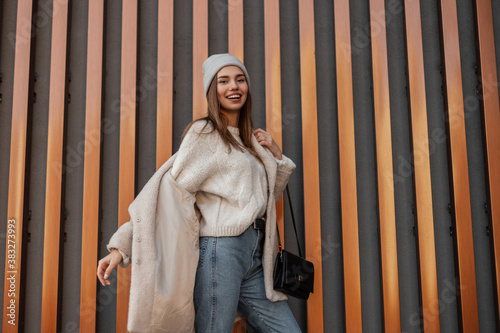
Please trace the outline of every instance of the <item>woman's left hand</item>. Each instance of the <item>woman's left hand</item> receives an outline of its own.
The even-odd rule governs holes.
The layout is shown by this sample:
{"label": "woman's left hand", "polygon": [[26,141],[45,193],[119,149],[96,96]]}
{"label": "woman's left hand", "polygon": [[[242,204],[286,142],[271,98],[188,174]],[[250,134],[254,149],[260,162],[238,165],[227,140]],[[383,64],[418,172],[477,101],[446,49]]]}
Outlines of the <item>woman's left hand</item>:
{"label": "woman's left hand", "polygon": [[257,140],[260,145],[268,148],[276,159],[281,160],[282,158],[282,153],[279,147],[273,139],[271,135],[267,132],[262,129],[258,128],[260,129],[256,129],[253,133]]}

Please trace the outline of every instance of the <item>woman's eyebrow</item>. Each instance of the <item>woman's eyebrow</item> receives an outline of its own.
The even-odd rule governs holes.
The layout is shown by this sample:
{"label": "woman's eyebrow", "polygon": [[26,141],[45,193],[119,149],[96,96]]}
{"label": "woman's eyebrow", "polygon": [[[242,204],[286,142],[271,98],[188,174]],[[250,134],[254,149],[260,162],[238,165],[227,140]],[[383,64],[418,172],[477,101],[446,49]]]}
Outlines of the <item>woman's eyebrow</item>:
{"label": "woman's eyebrow", "polygon": [[[228,78],[231,76],[225,75],[221,76],[218,76],[217,79],[224,78]],[[241,74],[237,74],[236,77],[243,76],[245,75],[242,73]]]}

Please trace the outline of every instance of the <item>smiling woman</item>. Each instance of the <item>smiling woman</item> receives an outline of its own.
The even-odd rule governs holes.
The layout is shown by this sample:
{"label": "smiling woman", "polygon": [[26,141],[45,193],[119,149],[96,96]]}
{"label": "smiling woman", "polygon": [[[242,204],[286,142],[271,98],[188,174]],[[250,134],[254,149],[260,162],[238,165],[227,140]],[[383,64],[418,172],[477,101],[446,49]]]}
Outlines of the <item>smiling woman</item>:
{"label": "smiling woman", "polygon": [[[252,130],[250,85],[246,68],[237,58],[228,54],[218,54],[210,57],[203,63],[203,82],[208,104],[207,116],[187,125],[179,151],[156,172],[130,207],[131,221],[119,228],[108,244],[111,253],[100,261],[97,274],[102,285],[109,285],[111,272],[119,264],[125,267],[133,259],[128,331],[199,332],[211,331],[231,332],[238,309],[246,317],[248,322],[261,331],[272,332],[301,332],[286,301],[285,295],[273,289],[272,282],[273,265],[276,255],[276,204],[296,165],[284,155],[270,134],[261,129]],[[188,231],[182,231],[186,225],[191,225]],[[161,263],[168,263],[165,270]],[[176,325],[171,324],[174,317]]]}

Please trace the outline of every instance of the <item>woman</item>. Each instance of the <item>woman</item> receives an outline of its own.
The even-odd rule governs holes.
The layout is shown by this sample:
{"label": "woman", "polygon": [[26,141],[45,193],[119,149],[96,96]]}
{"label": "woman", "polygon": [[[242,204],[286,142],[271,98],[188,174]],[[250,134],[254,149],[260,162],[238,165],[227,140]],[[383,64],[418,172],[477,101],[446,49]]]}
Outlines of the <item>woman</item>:
{"label": "woman", "polygon": [[[203,64],[203,83],[208,102],[208,116],[192,123],[185,129],[183,141],[177,153],[159,169],[138,196],[129,209],[131,220],[117,231],[108,244],[111,253],[99,262],[97,274],[102,285],[110,284],[109,275],[118,263],[125,267],[133,256],[132,275],[128,330],[159,330],[168,328],[168,323],[185,315],[185,328],[177,327],[171,331],[192,331],[193,325],[190,314],[190,303],[194,302],[196,332],[232,332],[234,320],[238,309],[251,324],[262,332],[301,332],[286,302],[286,296],[272,289],[272,270],[276,252],[276,216],[275,205],[295,167],[294,163],[283,155],[269,133],[261,129],[252,131],[251,108],[248,74],[244,65],[236,58],[228,54],[218,54],[210,56]],[[190,255],[191,249],[198,247],[197,239],[193,242],[189,236],[193,234],[199,237],[199,250],[187,259],[180,260],[179,256]],[[196,271],[185,267],[186,262],[191,264],[196,260]],[[189,283],[190,275],[195,275],[195,281]],[[154,304],[152,311],[150,305],[152,294]],[[175,290],[184,290],[174,297]],[[179,302],[179,297],[186,298],[186,302]],[[154,247],[145,250],[152,242]]]}

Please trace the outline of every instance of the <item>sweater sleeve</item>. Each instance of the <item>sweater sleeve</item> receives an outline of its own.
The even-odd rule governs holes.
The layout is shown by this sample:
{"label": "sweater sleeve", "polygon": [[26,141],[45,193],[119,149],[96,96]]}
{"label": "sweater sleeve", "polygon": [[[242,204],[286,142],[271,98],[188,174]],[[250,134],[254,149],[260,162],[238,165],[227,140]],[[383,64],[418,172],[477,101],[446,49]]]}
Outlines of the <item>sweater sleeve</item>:
{"label": "sweater sleeve", "polygon": [[217,163],[215,151],[217,146],[218,133],[209,125],[205,126],[205,121],[199,121],[194,123],[186,134],[177,153],[176,158],[172,167],[171,174],[174,180],[182,187],[191,193],[196,193],[204,181],[214,172],[214,168]]}
{"label": "sweater sleeve", "polygon": [[296,167],[295,163],[290,159],[283,154],[281,160],[276,159],[277,165],[278,165],[277,170],[277,175],[274,192],[276,203],[282,195],[282,193],[286,186],[288,182],[292,172]]}

